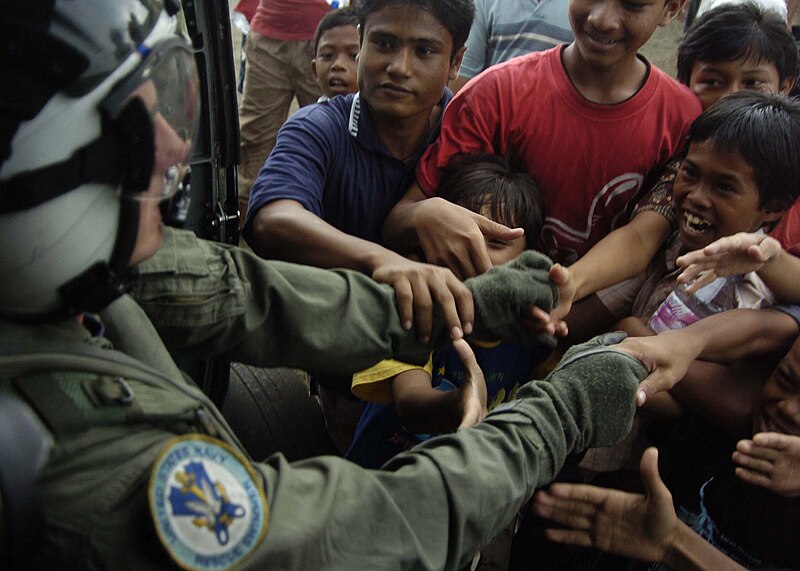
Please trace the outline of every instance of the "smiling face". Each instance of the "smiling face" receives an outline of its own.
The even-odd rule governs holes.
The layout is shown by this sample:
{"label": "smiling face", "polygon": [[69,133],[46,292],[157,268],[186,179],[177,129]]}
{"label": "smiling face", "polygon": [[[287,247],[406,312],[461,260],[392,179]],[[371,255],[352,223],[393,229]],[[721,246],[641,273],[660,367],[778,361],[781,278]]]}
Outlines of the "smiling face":
{"label": "smiling face", "polygon": [[357,91],[357,56],[359,52],[359,38],[357,28],[353,25],[345,25],[331,28],[325,31],[320,37],[315,58],[311,62],[313,73],[324,95],[328,97],[343,94],[353,93]]}
{"label": "smiling face", "polygon": [[608,69],[620,65],[628,65],[634,62],[636,53],[648,40],[658,26],[666,26],[683,4],[680,0],[630,0],[569,0],[569,17],[571,26],[575,36],[575,46],[579,57],[587,66],[598,69]]}
{"label": "smiling face", "polygon": [[791,435],[800,436],[800,340],[797,340],[764,385],[761,394],[761,400],[753,417],[753,433],[764,432],[779,432]]}
{"label": "smiling face", "polygon": [[777,69],[774,64],[765,62],[756,62],[740,59],[730,61],[712,62],[698,61],[693,65],[689,82],[690,88],[697,94],[701,101],[704,109],[708,108],[724,96],[741,91],[751,91],[777,93],[779,92],[788,93],[792,83],[787,79],[782,83]]}
{"label": "smiling face", "polygon": [[673,190],[673,197],[681,240],[688,251],[702,248],[719,238],[739,232],[752,232],[758,230],[766,221],[776,219],[780,213],[767,212],[759,207],[760,196],[756,182],[754,169],[737,153],[724,153],[714,150],[711,140],[692,143],[675,179]]}
{"label": "smiling face", "polygon": [[452,63],[450,58],[453,46],[452,37],[445,27],[428,11],[418,7],[402,4],[396,4],[370,14],[364,26],[362,47],[359,54],[358,79],[360,95],[369,105],[377,122],[416,117],[427,121],[433,108],[441,99],[446,83],[457,75],[464,49],[457,51]]}

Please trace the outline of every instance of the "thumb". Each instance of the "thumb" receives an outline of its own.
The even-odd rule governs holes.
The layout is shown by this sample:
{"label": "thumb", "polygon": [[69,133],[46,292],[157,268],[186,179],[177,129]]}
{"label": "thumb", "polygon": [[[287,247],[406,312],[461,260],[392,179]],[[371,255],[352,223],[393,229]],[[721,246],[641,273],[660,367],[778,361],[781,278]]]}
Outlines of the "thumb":
{"label": "thumb", "polygon": [[658,466],[658,450],[654,447],[650,447],[645,450],[640,462],[640,472],[645,494],[652,497],[663,497],[669,494],[668,490],[660,477]]}
{"label": "thumb", "polygon": [[[657,368],[639,384],[639,389],[636,396],[636,406],[640,407],[645,403],[647,399],[660,392],[667,391],[672,387],[673,383],[670,383],[668,377]],[[646,361],[644,366],[647,366]]]}

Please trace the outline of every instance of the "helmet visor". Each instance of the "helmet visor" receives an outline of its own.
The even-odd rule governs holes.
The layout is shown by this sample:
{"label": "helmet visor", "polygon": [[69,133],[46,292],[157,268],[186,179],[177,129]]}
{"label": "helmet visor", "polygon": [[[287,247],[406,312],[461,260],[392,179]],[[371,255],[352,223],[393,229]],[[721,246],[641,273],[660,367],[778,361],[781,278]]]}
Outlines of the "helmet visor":
{"label": "helmet visor", "polygon": [[140,98],[150,113],[155,137],[155,150],[154,173],[164,173],[164,184],[159,193],[135,194],[131,197],[161,200],[169,198],[179,189],[180,178],[174,173],[185,172],[195,135],[199,112],[199,80],[193,54],[184,40],[177,35],[150,47],[142,46],[138,49],[144,59],[134,72],[126,77],[105,99],[103,108],[113,120],[132,97]]}

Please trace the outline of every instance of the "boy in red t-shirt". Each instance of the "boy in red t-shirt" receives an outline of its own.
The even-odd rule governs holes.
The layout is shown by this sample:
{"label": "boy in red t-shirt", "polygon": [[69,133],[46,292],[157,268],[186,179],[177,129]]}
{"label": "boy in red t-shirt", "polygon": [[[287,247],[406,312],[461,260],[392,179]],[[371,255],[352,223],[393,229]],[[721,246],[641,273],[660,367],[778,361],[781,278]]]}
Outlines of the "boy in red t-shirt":
{"label": "boy in red t-shirt", "polygon": [[658,27],[666,25],[681,8],[683,0],[649,0],[633,3],[617,0],[575,0],[568,5],[575,42],[524,56],[488,69],[462,89],[445,112],[440,139],[429,148],[417,167],[417,181],[387,219],[383,234],[390,245],[401,250],[420,245],[430,261],[448,266],[460,277],[475,275],[490,267],[483,234],[509,239],[521,233],[439,200],[424,200],[434,195],[441,170],[452,155],[461,152],[486,152],[510,156],[541,185],[549,212],[541,235],[545,250],[557,262],[572,263],[624,219],[629,204],[652,169],[666,162],[682,143],[691,121],[702,111],[698,98],[636,53]]}

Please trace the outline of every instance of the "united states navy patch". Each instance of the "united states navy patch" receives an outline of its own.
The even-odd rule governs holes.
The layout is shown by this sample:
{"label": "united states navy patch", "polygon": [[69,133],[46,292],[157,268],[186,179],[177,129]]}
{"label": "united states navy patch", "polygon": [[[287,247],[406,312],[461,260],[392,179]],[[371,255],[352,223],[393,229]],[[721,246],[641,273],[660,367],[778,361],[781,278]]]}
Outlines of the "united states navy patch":
{"label": "united states navy patch", "polygon": [[227,569],[245,560],[264,539],[268,520],[268,507],[259,479],[246,458],[225,443],[204,435],[192,434],[174,438],[164,446],[152,468],[149,486],[150,509],[160,540],[176,563],[182,568],[201,571]]}

